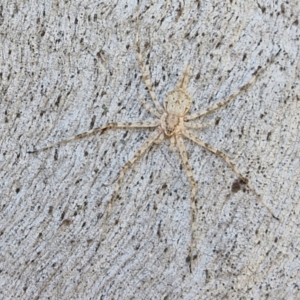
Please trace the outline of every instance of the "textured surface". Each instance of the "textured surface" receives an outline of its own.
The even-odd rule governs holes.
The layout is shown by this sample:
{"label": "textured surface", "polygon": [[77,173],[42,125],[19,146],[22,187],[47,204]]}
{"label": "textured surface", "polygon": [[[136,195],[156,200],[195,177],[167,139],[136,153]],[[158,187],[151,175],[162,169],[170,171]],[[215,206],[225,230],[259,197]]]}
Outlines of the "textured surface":
{"label": "textured surface", "polygon": [[[300,162],[299,5],[297,0],[285,2],[266,1],[259,5],[257,1],[166,1],[156,4],[140,2],[139,8],[134,1],[118,1],[117,5],[108,1],[31,1],[25,5],[23,1],[2,0],[0,6],[0,118],[1,122],[0,183],[1,194],[0,235],[0,299],[252,299],[300,299],[300,249],[299,192]],[[197,183],[197,214],[195,240],[198,257],[191,275],[186,261],[190,239],[190,188],[186,175],[181,167],[178,152],[171,152],[167,141],[153,147],[126,173],[108,223],[103,226],[102,217],[114,188],[114,182],[121,167],[150,134],[151,129],[113,130],[36,154],[26,152],[83,132],[111,121],[134,121],[152,119],[139,102],[139,92],[150,99],[142,83],[134,44],[138,14],[142,52],[149,66],[154,87],[161,103],[168,90],[174,87],[185,65],[190,63],[192,77],[188,88],[193,100],[193,112],[218,102],[247,82],[256,68],[263,65],[281,47],[281,54],[255,84],[229,104],[208,117],[204,121],[219,120],[218,124],[197,132],[198,136],[228,154],[280,220],[276,221],[258,201],[252,192],[236,183],[237,177],[222,159],[187,141],[186,146]]]}

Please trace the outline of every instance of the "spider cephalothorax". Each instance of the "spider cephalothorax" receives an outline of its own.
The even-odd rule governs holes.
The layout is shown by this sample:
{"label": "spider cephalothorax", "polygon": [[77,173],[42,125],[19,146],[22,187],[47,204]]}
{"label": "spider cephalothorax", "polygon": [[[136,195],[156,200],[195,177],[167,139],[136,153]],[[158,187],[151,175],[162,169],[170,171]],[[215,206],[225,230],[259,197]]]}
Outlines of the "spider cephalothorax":
{"label": "spider cephalothorax", "polygon": [[[167,93],[166,97],[164,101],[164,107],[165,111],[161,118],[161,126],[167,136],[171,136],[175,134],[179,134],[184,125],[184,117],[190,109],[191,105],[191,98],[185,89],[186,89],[185,82],[187,81],[183,77],[178,83],[175,89]],[[188,74],[189,67],[187,66],[184,73]]]}
{"label": "spider cephalothorax", "polygon": [[[191,105],[191,98],[190,96],[185,89],[187,89],[185,85],[182,86],[178,87],[178,88],[167,93],[166,97],[164,101],[164,107],[165,109],[168,113],[183,117],[183,116],[187,114],[190,109]],[[187,74],[186,76],[188,76],[189,69],[188,65],[183,72]],[[180,80],[179,84],[182,84]]]}
{"label": "spider cephalothorax", "polygon": [[180,117],[174,114],[164,113],[161,118],[161,126],[165,134],[170,137],[174,135],[175,134],[179,134],[182,127],[183,121],[183,117]]}

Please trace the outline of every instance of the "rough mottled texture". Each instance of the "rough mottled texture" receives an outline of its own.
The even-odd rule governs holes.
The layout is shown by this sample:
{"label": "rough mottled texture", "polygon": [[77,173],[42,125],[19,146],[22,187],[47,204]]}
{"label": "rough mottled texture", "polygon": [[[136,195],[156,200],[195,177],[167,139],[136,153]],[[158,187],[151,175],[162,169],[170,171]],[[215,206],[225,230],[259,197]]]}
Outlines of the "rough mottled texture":
{"label": "rough mottled texture", "polygon": [[[300,295],[300,209],[299,192],[300,163],[299,10],[299,1],[152,1],[140,1],[140,7],[133,1],[70,1],[21,1],[1,0],[0,7],[0,117],[1,122],[0,183],[0,299],[252,299],[298,299]],[[150,68],[151,79],[160,102],[177,81],[184,67],[190,63],[192,76],[188,89],[194,103],[192,113],[210,106],[223,99],[247,82],[253,73],[281,48],[281,52],[274,62],[249,89],[243,92],[232,102],[202,121],[218,124],[194,133],[202,139],[228,154],[280,220],[273,219],[250,190],[237,181],[237,177],[222,159],[187,141],[186,146],[197,183],[197,210],[194,240],[198,255],[193,274],[189,272],[187,259],[190,240],[190,186],[180,162],[179,151],[171,152],[167,141],[153,147],[127,171],[107,224],[103,224],[103,215],[114,188],[115,180],[122,165],[131,158],[153,129],[112,130],[39,153],[25,153],[35,147],[39,148],[109,122],[130,122],[151,119],[140,103],[139,92],[150,100],[142,82],[135,49],[136,20],[138,15],[142,54]]]}

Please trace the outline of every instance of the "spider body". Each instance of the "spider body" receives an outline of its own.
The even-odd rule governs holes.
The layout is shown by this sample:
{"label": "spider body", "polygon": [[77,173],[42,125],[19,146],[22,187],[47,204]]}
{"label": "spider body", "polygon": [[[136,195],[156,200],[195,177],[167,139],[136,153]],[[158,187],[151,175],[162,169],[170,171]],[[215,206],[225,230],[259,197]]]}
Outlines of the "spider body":
{"label": "spider body", "polygon": [[[190,129],[199,129],[212,124],[208,123],[193,124],[190,121],[208,114],[232,101],[240,92],[247,89],[255,81],[257,77],[279,53],[280,49],[264,68],[258,67],[249,81],[238,90],[222,101],[217,103],[205,110],[191,114],[188,114],[192,104],[192,100],[187,91],[187,87],[189,79],[189,66],[186,66],[175,88],[167,93],[162,106],[159,102],[153,88],[147,71],[144,65],[138,41],[138,35],[136,35],[136,42],[138,58],[138,62],[141,69],[142,78],[147,88],[153,102],[154,106],[150,105],[141,97],[141,102],[145,109],[156,119],[152,121],[132,123],[110,123],[105,125],[74,136],[67,139],[38,150],[30,151],[30,153],[39,152],[51,148],[60,144],[65,143],[97,133],[104,133],[107,129],[116,128],[155,128],[141,147],[137,151],[133,157],[121,168],[119,175],[116,181],[114,192],[108,204],[107,212],[104,221],[104,225],[110,213],[113,202],[116,197],[123,177],[127,169],[150,148],[151,144],[158,144],[162,142],[166,136],[170,139],[171,150],[177,147],[191,187],[191,192],[190,196],[191,202],[191,231],[193,236],[193,227],[195,223],[196,215],[195,199],[196,195],[196,181],[189,163],[186,150],[184,144],[183,137],[189,139],[198,145],[223,159],[236,174],[242,182],[244,182],[273,216],[272,211],[267,207],[251,185],[248,179],[244,177],[227,155],[219,150],[198,138]],[[189,259],[191,270],[193,261],[192,238],[191,236],[190,252]]]}
{"label": "spider body", "polygon": [[186,76],[188,76],[189,67],[188,65],[183,73],[182,79],[180,79],[175,89],[168,92],[165,99],[163,104],[165,112],[161,115],[161,127],[167,137],[170,137],[177,134],[181,134],[181,132],[184,127],[184,117],[190,109],[191,105],[191,99],[190,95],[186,92],[186,85],[182,85],[183,82],[186,82]]}

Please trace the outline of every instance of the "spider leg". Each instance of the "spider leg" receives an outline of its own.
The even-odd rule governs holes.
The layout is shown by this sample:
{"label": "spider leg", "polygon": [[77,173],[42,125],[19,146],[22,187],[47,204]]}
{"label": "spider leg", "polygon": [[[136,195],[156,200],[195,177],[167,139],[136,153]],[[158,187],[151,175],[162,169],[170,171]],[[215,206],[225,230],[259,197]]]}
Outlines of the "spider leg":
{"label": "spider leg", "polygon": [[176,134],[176,141],[185,170],[192,189],[191,194],[191,219],[190,223],[191,233],[191,237],[189,253],[190,259],[190,271],[192,271],[193,267],[193,233],[195,232],[194,227],[194,226],[196,219],[196,206],[195,202],[196,190],[196,182],[193,175],[192,170],[188,161],[188,159],[186,149],[182,138],[180,134]]}
{"label": "spider leg", "polygon": [[224,159],[225,161],[236,174],[240,179],[241,181],[245,183],[252,192],[256,195],[259,200],[259,201],[268,211],[275,219],[278,219],[274,214],[270,208],[264,203],[261,197],[255,190],[250,183],[248,179],[241,174],[241,173],[227,155],[224,153],[198,138],[192,133],[187,130],[185,130],[182,134],[186,137],[202,147],[215,154]]}
{"label": "spider leg", "polygon": [[114,123],[110,123],[106,125],[92,129],[88,131],[71,137],[61,141],[49,145],[43,148],[31,151],[27,151],[27,153],[35,153],[43,151],[59,145],[67,143],[77,139],[79,139],[98,133],[102,133],[107,130],[113,128],[139,128],[156,127],[160,124],[158,119],[154,121],[143,122],[131,123],[117,123],[119,122]]}
{"label": "spider leg", "polygon": [[144,107],[151,115],[155,116],[160,119],[161,118],[161,114],[154,108],[149,105],[142,96],[138,97],[140,98],[141,102]]}
{"label": "spider leg", "polygon": [[117,181],[115,187],[113,194],[107,205],[107,212],[105,217],[104,224],[105,224],[107,220],[110,215],[110,212],[117,194],[118,190],[119,190],[121,181],[123,178],[127,169],[139,158],[140,158],[151,145],[164,139],[160,136],[164,134],[161,129],[162,128],[157,128],[154,132],[153,131],[144,143],[137,151],[133,157],[123,166],[116,181]]}
{"label": "spider leg", "polygon": [[176,83],[176,88],[174,89],[181,89],[186,90],[189,82],[189,73],[190,67],[191,66],[187,65],[184,70],[177,84]]}
{"label": "spider leg", "polygon": [[164,134],[162,134],[153,142],[158,145],[163,141],[165,137],[164,138]]}
{"label": "spider leg", "polygon": [[143,81],[147,88],[150,95],[157,110],[161,115],[164,111],[163,107],[161,106],[155,93],[152,87],[152,86],[149,75],[144,65],[140,47],[139,43],[138,28],[135,40],[137,51],[138,62],[141,70],[142,76]]}
{"label": "spider leg", "polygon": [[213,122],[206,123],[194,124],[187,122],[184,123],[185,128],[197,129],[201,129],[201,128],[209,126],[214,125],[215,121],[211,121]]}
{"label": "spider leg", "polygon": [[213,111],[225,105],[234,99],[237,95],[243,91],[247,90],[256,80],[258,76],[262,74],[274,60],[276,56],[280,53],[281,49],[266,63],[266,65],[262,68],[260,65],[256,70],[252,75],[253,75],[249,81],[236,91],[231,94],[230,96],[218,103],[217,103],[203,111],[185,116],[185,121],[192,120],[208,114]]}

